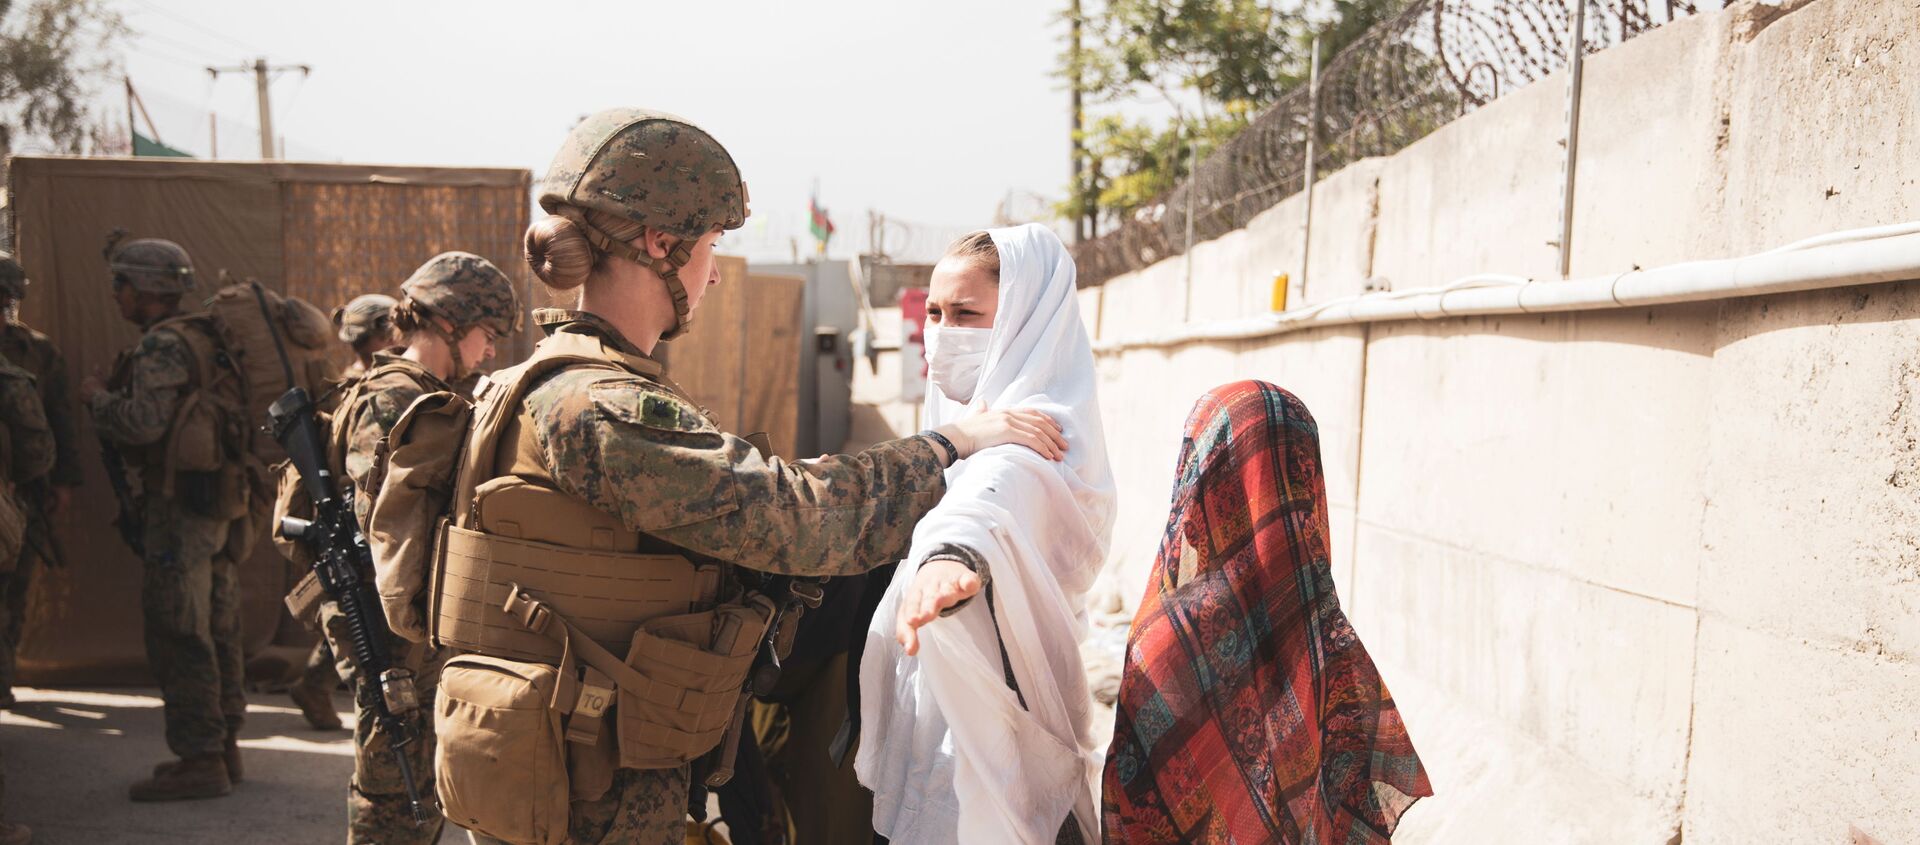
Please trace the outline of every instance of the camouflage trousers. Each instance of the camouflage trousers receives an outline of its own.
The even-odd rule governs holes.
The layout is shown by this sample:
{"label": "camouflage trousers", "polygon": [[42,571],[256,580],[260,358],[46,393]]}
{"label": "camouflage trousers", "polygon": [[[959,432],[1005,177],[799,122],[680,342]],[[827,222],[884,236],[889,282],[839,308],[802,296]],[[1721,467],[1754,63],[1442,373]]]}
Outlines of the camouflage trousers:
{"label": "camouflage trousers", "polygon": [[230,523],[199,516],[163,497],[149,496],[144,506],[145,571],[142,595],[145,643],[150,665],[160,685],[168,747],[181,758],[223,753],[228,736],[239,733],[245,714],[238,565],[224,554]]}
{"label": "camouflage trousers", "polygon": [[[620,769],[615,772],[612,784],[604,797],[594,801],[573,800],[570,810],[570,842],[576,845],[683,845],[687,840],[688,767],[683,766],[676,769],[648,770]],[[469,832],[475,845],[505,845],[500,840]]]}
{"label": "camouflage trousers", "polygon": [[[415,827],[402,773],[394,756],[391,736],[378,726],[373,696],[380,696],[378,680],[365,677],[355,664],[347,624],[337,606],[329,600],[320,611],[321,625],[336,663],[326,670],[348,680],[355,694],[355,769],[348,796],[348,845],[428,845],[439,840],[445,820],[436,814],[426,825]],[[435,795],[433,703],[444,656],[427,651],[429,647],[394,639],[392,657],[394,664],[414,669],[420,707],[407,717],[417,738],[407,749],[407,760],[421,797],[431,799]]]}
{"label": "camouflage trousers", "polygon": [[337,669],[334,654],[327,640],[323,636],[314,646],[310,653],[299,684],[314,689],[331,692],[342,681]]}
{"label": "camouflage trousers", "polygon": [[[36,574],[45,564],[35,546],[44,546],[46,539],[29,536],[13,572],[0,575],[0,693],[10,689],[16,684],[16,657],[27,614],[27,600]],[[28,531],[39,530],[30,524]]]}

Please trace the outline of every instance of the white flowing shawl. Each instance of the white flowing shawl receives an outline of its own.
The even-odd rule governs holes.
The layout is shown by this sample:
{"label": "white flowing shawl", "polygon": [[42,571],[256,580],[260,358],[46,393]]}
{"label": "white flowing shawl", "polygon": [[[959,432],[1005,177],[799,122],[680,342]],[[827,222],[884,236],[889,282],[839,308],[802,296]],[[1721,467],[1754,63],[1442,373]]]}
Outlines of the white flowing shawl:
{"label": "white flowing shawl", "polygon": [[[997,317],[973,402],[964,406],[929,388],[924,415],[930,428],[958,420],[975,409],[1040,408],[1062,424],[1069,448],[1065,462],[1054,463],[1021,446],[1002,446],[983,451],[945,471],[948,489],[942,502],[916,527],[909,556],[899,567],[869,628],[861,669],[861,736],[855,764],[859,780],[874,791],[874,829],[899,844],[1010,843],[1051,844],[1071,810],[1088,842],[1098,841],[1096,791],[1104,753],[1090,739],[1091,700],[1079,647],[1086,634],[1085,596],[1105,558],[1114,511],[1114,489],[1097,402],[1094,360],[1078,311],[1074,264],[1057,235],[1039,224],[990,231],[1001,262]],[[979,551],[989,564],[994,611],[1026,709],[1007,685],[984,592],[955,614],[922,627],[918,657],[907,657],[894,637],[896,609],[919,564],[934,547],[951,541]]]}

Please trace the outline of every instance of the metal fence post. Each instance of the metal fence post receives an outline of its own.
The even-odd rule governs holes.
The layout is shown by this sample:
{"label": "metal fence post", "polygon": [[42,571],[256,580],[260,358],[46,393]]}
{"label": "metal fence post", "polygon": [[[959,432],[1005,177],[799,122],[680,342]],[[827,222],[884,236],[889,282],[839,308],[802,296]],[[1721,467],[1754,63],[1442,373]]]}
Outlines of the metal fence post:
{"label": "metal fence post", "polygon": [[1579,121],[1582,89],[1584,46],[1584,28],[1587,0],[1574,0],[1574,16],[1568,51],[1569,83],[1566,112],[1567,119],[1563,161],[1564,175],[1559,237],[1557,243],[1559,254],[1559,273],[1563,279],[1569,277],[1570,269],[1573,208],[1578,150]]}
{"label": "metal fence post", "polygon": [[1195,233],[1194,204],[1197,187],[1198,166],[1196,137],[1191,127],[1187,127],[1187,139],[1189,162],[1189,174],[1187,180],[1187,194],[1185,208],[1185,247],[1182,254],[1185,274],[1185,303],[1183,309],[1183,323],[1191,320],[1193,285],[1193,258],[1192,253]]}
{"label": "metal fence post", "polygon": [[1317,137],[1319,125],[1320,100],[1319,95],[1320,57],[1320,39],[1316,36],[1312,43],[1308,96],[1308,116],[1305,145],[1304,182],[1305,205],[1301,241],[1301,253],[1298,277],[1290,285],[1298,295],[1289,295],[1288,302],[1304,304],[1308,274],[1313,213],[1313,203],[1316,178]]}

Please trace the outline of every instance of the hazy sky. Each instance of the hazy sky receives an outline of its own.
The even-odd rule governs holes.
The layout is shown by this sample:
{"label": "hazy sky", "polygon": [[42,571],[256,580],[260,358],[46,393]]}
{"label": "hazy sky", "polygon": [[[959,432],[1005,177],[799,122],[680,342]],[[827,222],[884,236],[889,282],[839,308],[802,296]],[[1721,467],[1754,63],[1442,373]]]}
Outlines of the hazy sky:
{"label": "hazy sky", "polygon": [[[283,75],[273,85],[275,132],[287,137],[290,158],[357,162],[524,167],[540,174],[577,117],[613,105],[647,106],[675,112],[701,123],[730,149],[749,182],[754,213],[745,230],[723,241],[725,251],[784,261],[794,235],[807,251],[806,206],[814,182],[839,229],[831,252],[844,255],[865,245],[868,209],[918,224],[916,250],[990,219],[1008,193],[1059,197],[1068,172],[1066,92],[1050,74],[1064,29],[1050,0],[776,2],[772,0],[660,2],[345,0],[317,3],[250,0],[113,0],[137,35],[126,44],[125,65],[166,141],[205,155],[209,109],[220,114],[220,157],[258,157],[252,76],[208,77],[204,65],[238,65],[262,54],[275,63],[312,65],[311,76]],[[108,109],[125,108],[114,91],[103,98]]]}

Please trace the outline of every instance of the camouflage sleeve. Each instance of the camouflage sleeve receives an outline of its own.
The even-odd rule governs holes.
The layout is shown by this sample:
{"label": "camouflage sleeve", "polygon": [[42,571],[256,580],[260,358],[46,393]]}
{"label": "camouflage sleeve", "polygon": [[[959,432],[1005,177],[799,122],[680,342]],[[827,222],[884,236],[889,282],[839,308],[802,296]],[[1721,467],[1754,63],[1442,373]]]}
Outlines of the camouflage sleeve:
{"label": "camouflage sleeve", "polygon": [[48,479],[55,486],[77,486],[81,484],[82,472],[78,457],[77,430],[71,385],[68,378],[64,357],[50,348],[45,369],[40,379],[39,392],[55,443],[55,462]]}
{"label": "camouflage sleeve", "polygon": [[527,399],[546,465],[563,489],[622,519],[630,528],[689,550],[757,570],[788,574],[851,575],[905,557],[914,526],[939,500],[945,489],[941,454],[923,437],[885,442],[858,454],[796,463],[761,457],[747,441],[718,431],[688,403],[642,379],[617,379],[585,385],[547,384]]}
{"label": "camouflage sleeve", "polygon": [[90,409],[96,427],[112,441],[130,445],[145,445],[158,442],[165,436],[183,391],[190,381],[192,366],[191,354],[184,341],[169,332],[157,331],[143,337],[129,365],[128,383],[118,391],[104,391],[93,396]]}
{"label": "camouflage sleeve", "polygon": [[55,464],[55,442],[32,378],[23,373],[0,374],[0,419],[4,419],[9,447],[9,478],[16,483],[25,483],[46,474]]}

